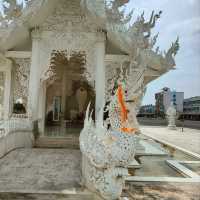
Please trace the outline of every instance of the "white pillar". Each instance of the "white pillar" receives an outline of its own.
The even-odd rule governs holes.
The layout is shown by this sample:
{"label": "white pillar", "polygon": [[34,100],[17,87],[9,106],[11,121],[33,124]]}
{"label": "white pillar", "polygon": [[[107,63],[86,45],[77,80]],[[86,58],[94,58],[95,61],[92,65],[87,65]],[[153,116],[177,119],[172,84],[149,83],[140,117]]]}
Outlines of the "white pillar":
{"label": "white pillar", "polygon": [[8,119],[10,116],[11,97],[10,99],[11,95],[11,71],[12,65],[10,61],[7,66],[7,69],[5,75],[6,79],[5,80],[5,84],[4,99],[4,119]]}
{"label": "white pillar", "polygon": [[105,33],[101,32],[98,32],[98,38],[95,47],[95,56],[96,60],[95,67],[95,86],[96,96],[95,109],[96,121],[97,119],[99,123],[103,122],[103,114],[102,112],[99,116],[99,113],[103,108],[105,104]]}
{"label": "white pillar", "polygon": [[4,61],[4,65],[2,66],[0,66],[0,71],[4,73],[4,78],[5,76],[4,82],[4,86],[3,91],[4,89],[3,100],[3,119],[7,120],[10,116],[11,106],[11,80],[12,66],[12,62],[10,60],[6,59]]}
{"label": "white pillar", "polygon": [[39,96],[38,109],[38,114],[37,114],[39,122],[38,125],[38,129],[41,136],[43,136],[45,131],[45,122],[46,106],[46,84],[44,81],[41,86],[40,84],[39,92]]}
{"label": "white pillar", "polygon": [[4,84],[2,90],[3,88],[3,99],[1,111],[0,111],[3,116],[3,119],[8,119],[10,117],[10,113],[11,109],[10,110],[11,102],[11,78],[12,68],[12,64],[11,60],[10,60],[6,58],[0,54],[0,72],[3,72],[4,76]]}
{"label": "white pillar", "polygon": [[40,39],[41,39],[39,30],[33,30],[32,33],[32,53],[31,62],[30,73],[29,90],[28,107],[29,105],[28,113],[32,118],[33,120],[37,120],[38,118],[38,101],[39,97],[40,79],[40,64],[39,66],[40,50],[39,45]]}
{"label": "white pillar", "polygon": [[61,107],[61,111],[63,114],[63,119],[64,119],[66,108],[66,92],[67,78],[67,73],[66,66],[64,66],[64,69],[62,79],[62,94]]}

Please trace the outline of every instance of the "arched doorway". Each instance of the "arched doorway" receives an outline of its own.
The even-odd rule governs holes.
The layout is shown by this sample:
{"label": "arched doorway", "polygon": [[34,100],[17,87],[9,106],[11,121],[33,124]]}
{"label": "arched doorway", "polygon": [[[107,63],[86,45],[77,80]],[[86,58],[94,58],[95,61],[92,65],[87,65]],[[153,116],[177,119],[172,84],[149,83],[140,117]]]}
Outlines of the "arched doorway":
{"label": "arched doorway", "polygon": [[76,134],[78,137],[80,132],[83,127],[84,118],[86,109],[89,102],[91,102],[93,109],[95,102],[95,93],[93,88],[88,82],[84,76],[85,68],[85,56],[84,52],[74,52],[68,59],[64,51],[54,51],[52,54],[51,65],[51,69],[54,75],[50,79],[46,81],[46,98],[45,121],[45,131],[44,135],[50,137],[66,137],[72,134]]}

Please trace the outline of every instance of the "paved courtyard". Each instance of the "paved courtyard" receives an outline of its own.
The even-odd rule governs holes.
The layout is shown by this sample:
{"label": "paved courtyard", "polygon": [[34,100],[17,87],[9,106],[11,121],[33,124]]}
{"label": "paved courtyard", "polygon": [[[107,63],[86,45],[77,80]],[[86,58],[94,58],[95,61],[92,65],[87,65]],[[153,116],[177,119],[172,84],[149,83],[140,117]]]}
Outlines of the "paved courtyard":
{"label": "paved courtyard", "polygon": [[156,139],[164,141],[172,144],[185,149],[191,151],[200,155],[200,130],[186,128],[185,127],[183,132],[182,133],[181,128],[177,128],[177,130],[170,130],[166,128],[168,127],[148,126],[141,126],[141,130],[143,134],[148,136],[156,138]]}
{"label": "paved courtyard", "polygon": [[81,156],[80,151],[76,150],[58,149],[18,149],[11,152],[0,160],[0,191],[25,191],[40,191],[51,191],[79,188],[80,186],[80,181],[81,173],[80,166],[81,160],[80,162]]}
{"label": "paved courtyard", "polygon": [[[80,192],[80,198],[76,195],[76,199],[71,192],[76,191],[81,191],[80,181],[81,177],[80,162],[81,164],[81,155],[79,150],[59,149],[43,149],[35,148],[33,149],[18,149],[11,152],[1,159],[0,160],[0,200],[26,200],[30,199],[39,200],[62,200],[66,199],[73,200],[71,199],[91,200],[93,199],[91,195],[86,193],[84,195]],[[128,191],[129,199],[138,199],[158,200],[160,199],[167,200],[171,199],[176,200],[186,200],[188,199],[199,200],[199,184],[191,183],[184,184],[180,183],[176,184],[170,183],[162,183],[164,184],[156,183],[133,183],[130,186]],[[72,196],[64,195],[68,190]]]}
{"label": "paved courtyard", "polygon": [[199,185],[200,187],[199,183],[134,183],[130,185],[129,190],[131,199],[138,200],[199,200],[200,198]]}

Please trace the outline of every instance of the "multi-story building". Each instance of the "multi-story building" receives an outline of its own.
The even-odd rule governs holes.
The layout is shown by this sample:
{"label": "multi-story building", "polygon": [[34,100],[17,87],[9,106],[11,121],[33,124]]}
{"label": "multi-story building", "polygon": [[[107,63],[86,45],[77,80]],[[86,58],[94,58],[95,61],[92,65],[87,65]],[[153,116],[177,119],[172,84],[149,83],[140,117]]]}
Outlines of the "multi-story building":
{"label": "multi-story building", "polygon": [[186,113],[200,113],[200,96],[195,96],[197,97],[193,97],[185,99],[184,98],[183,105],[183,112]]}
{"label": "multi-story building", "polygon": [[172,91],[168,88],[166,87],[164,88],[163,88],[161,92],[155,94],[156,104],[156,112],[159,116],[160,115],[164,114],[172,102],[175,107],[178,113],[179,112],[183,112],[183,106],[184,92],[180,92]]}
{"label": "multi-story building", "polygon": [[190,98],[184,99],[183,104],[183,115],[185,119],[200,120],[200,96],[194,96],[196,97],[192,97]]}
{"label": "multi-story building", "polygon": [[139,112],[137,116],[140,117],[155,117],[155,105],[149,104],[150,105],[145,105],[141,106]]}

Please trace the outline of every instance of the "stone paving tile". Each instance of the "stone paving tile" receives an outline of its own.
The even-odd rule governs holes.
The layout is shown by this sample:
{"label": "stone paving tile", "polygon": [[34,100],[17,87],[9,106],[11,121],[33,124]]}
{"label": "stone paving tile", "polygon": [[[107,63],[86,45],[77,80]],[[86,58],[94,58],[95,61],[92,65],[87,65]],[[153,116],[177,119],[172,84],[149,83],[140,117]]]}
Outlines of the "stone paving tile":
{"label": "stone paving tile", "polygon": [[181,128],[177,128],[177,130],[170,130],[166,128],[168,127],[157,127],[143,126],[142,125],[141,130],[144,135],[151,136],[164,141],[168,142],[177,146],[193,152],[199,154],[200,154],[200,130],[186,128],[185,127],[183,132],[182,133]]}
{"label": "stone paving tile", "polygon": [[92,194],[84,195],[79,194],[75,195],[57,194],[40,194],[34,193],[36,194],[24,193],[0,193],[0,200],[94,200],[93,196]]}
{"label": "stone paving tile", "polygon": [[80,182],[81,172],[80,168],[81,162],[81,155],[80,151],[76,150],[62,149],[18,149],[13,151],[6,156],[0,160],[0,190],[3,191],[11,190],[15,191],[16,190],[62,190],[76,187],[80,187]]}
{"label": "stone paving tile", "polygon": [[200,184],[194,183],[168,183],[170,184],[162,183],[133,183],[130,187],[130,188],[129,192],[132,197],[132,199],[139,200],[199,200],[200,198],[200,192],[199,187],[200,189]]}

